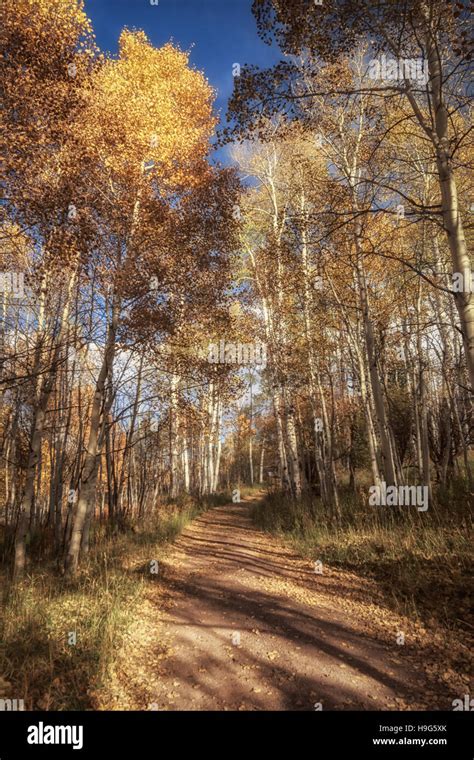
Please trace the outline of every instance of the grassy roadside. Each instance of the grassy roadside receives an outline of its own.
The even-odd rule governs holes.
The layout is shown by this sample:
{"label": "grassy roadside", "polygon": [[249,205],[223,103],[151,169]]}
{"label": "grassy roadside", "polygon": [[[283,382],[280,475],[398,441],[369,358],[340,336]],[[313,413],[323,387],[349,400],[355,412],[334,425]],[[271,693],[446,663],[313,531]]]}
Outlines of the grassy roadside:
{"label": "grassy roadside", "polygon": [[32,572],[16,589],[9,589],[6,572],[0,572],[0,583],[5,591],[0,613],[0,699],[23,699],[25,709],[60,710],[92,709],[93,694],[106,678],[121,638],[131,622],[147,587],[157,576],[150,571],[150,563],[155,560],[159,563],[168,543],[178,536],[185,526],[202,511],[230,500],[229,495],[223,494],[200,502],[187,498],[175,504],[163,505],[152,519],[134,529],[106,539],[99,527],[91,551],[77,578],[72,581],[59,577],[51,565]]}
{"label": "grassy roadside", "polygon": [[440,500],[438,509],[423,514],[412,511],[405,513],[400,520],[390,520],[346,494],[342,508],[343,519],[337,524],[330,520],[318,502],[308,496],[298,503],[277,493],[268,493],[262,502],[253,506],[252,517],[258,527],[290,541],[300,555],[351,571],[375,580],[387,607],[429,626],[441,625],[446,628],[473,632],[473,621],[469,614],[472,597],[472,556],[468,496],[458,492],[455,499],[446,497],[446,506]]}

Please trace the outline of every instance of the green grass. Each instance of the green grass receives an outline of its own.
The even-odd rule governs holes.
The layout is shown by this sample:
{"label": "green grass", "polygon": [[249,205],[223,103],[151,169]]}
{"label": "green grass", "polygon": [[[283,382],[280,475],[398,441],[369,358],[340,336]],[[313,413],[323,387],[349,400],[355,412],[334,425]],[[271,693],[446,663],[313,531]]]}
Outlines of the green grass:
{"label": "green grass", "polygon": [[[94,709],[94,692],[105,680],[122,636],[133,619],[147,584],[154,581],[148,570],[150,559],[162,559],[164,546],[175,538],[191,520],[204,510],[230,500],[229,495],[223,494],[200,501],[186,497],[172,504],[163,505],[157,515],[143,523],[125,526],[121,533],[107,537],[105,526],[96,526],[92,538],[90,554],[82,564],[77,578],[69,580],[58,575],[52,562],[41,565],[16,587],[8,586],[6,570],[0,573],[0,582],[5,590],[0,619],[0,698],[24,699],[26,709],[69,710]],[[76,632],[76,645],[67,642],[71,632]],[[136,572],[136,568],[147,568],[147,572]]]}

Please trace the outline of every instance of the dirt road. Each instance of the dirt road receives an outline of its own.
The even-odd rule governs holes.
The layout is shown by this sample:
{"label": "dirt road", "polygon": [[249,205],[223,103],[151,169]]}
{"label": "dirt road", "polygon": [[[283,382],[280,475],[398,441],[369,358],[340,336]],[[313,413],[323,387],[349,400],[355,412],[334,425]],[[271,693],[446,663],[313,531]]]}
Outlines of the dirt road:
{"label": "dirt road", "polygon": [[112,709],[209,710],[423,709],[449,709],[453,696],[438,678],[431,679],[422,665],[416,644],[411,645],[409,630],[405,644],[400,646],[400,618],[368,599],[368,581],[358,576],[323,566],[322,573],[315,572],[315,563],[298,557],[284,544],[253,527],[249,514],[249,501],[212,509],[190,524],[169,551],[156,585],[151,587],[139,616],[127,637],[101,707]]}

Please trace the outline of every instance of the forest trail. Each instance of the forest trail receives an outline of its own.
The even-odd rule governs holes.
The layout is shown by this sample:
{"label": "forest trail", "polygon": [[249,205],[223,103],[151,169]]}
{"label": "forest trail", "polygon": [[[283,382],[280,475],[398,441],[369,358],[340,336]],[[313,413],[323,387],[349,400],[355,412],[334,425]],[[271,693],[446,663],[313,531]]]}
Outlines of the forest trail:
{"label": "forest trail", "polygon": [[99,709],[216,710],[300,710],[331,709],[425,709],[450,705],[442,683],[430,683],[415,647],[396,645],[400,617],[370,600],[364,590],[369,581],[347,572],[324,567],[322,575],[314,572],[314,563],[297,556],[287,545],[253,527],[249,512],[253,497],[238,503],[212,509],[197,518],[170,547],[156,583],[149,585],[145,602],[119,653],[110,682],[99,696]]}

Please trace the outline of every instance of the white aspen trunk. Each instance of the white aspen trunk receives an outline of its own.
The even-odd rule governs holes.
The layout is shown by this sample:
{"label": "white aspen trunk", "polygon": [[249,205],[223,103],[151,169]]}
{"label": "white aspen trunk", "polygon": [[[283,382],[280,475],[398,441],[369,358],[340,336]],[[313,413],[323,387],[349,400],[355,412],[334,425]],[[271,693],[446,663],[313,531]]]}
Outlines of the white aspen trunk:
{"label": "white aspen trunk", "polygon": [[264,480],[264,466],[265,444],[265,438],[263,438],[261,446],[260,456],[259,477],[259,483],[262,484]]}
{"label": "white aspen trunk", "polygon": [[206,394],[203,391],[201,402],[201,433],[199,441],[200,480],[200,494],[203,495],[209,493],[209,479],[208,456],[208,443],[209,425]]}
{"label": "white aspen trunk", "polygon": [[422,281],[420,277],[418,285],[417,304],[417,333],[416,338],[417,342],[418,376],[418,417],[420,437],[421,459],[421,474],[422,484],[428,488],[430,504],[432,500],[432,494],[430,472],[429,438],[428,435],[428,415],[426,389],[425,374],[426,370],[424,361],[420,321],[420,315],[422,303]]}
{"label": "white aspen trunk", "polygon": [[171,377],[170,392],[170,408],[169,412],[170,418],[170,495],[172,499],[178,498],[179,490],[179,469],[178,464],[179,460],[178,453],[178,415],[179,411],[178,406],[179,399],[178,392],[180,381],[180,377],[174,372]]}
{"label": "white aspen trunk", "polygon": [[442,203],[442,214],[452,260],[453,273],[458,273],[463,275],[464,292],[455,293],[454,298],[460,321],[467,366],[470,380],[471,389],[474,393],[474,294],[472,290],[472,270],[470,258],[467,249],[462,219],[459,207],[457,188],[452,166],[449,130],[450,117],[442,95],[443,75],[437,41],[434,37],[427,20],[428,26],[425,38],[430,87],[432,95],[436,134],[433,138],[436,154],[437,171]]}
{"label": "white aspen trunk", "polygon": [[215,390],[214,383],[210,381],[208,392],[208,425],[207,448],[207,481],[208,485],[207,492],[212,493],[214,478],[214,441],[216,418]]}
{"label": "white aspen trunk", "polygon": [[282,393],[275,388],[273,389],[273,402],[276,424],[278,445],[278,449],[280,465],[280,487],[286,487],[290,482],[288,470],[288,464],[284,437],[283,420],[285,413],[283,398]]}
{"label": "white aspen trunk", "polygon": [[250,429],[249,434],[249,451],[248,449],[249,461],[250,485],[253,486],[254,482],[254,475],[253,452],[253,378],[251,370],[250,373],[250,416],[249,425]]}
{"label": "white aspen trunk", "polygon": [[182,455],[182,463],[184,483],[184,489],[186,493],[190,493],[190,476],[189,455],[188,440],[186,431],[185,431],[182,438],[182,444],[183,448]]}
{"label": "white aspen trunk", "polygon": [[214,475],[212,487],[212,493],[216,493],[218,488],[220,469],[222,447],[221,434],[222,410],[222,403],[218,393],[216,408],[215,442],[214,443],[215,454]]}
{"label": "white aspen trunk", "polygon": [[295,411],[291,402],[286,405],[286,431],[288,443],[289,460],[290,468],[292,490],[295,498],[299,500],[302,494],[301,472],[297,441],[295,421]]}
{"label": "white aspen trunk", "polygon": [[249,469],[250,485],[254,485],[254,477],[253,454],[253,439],[251,434],[249,437],[248,453],[249,461]]}

